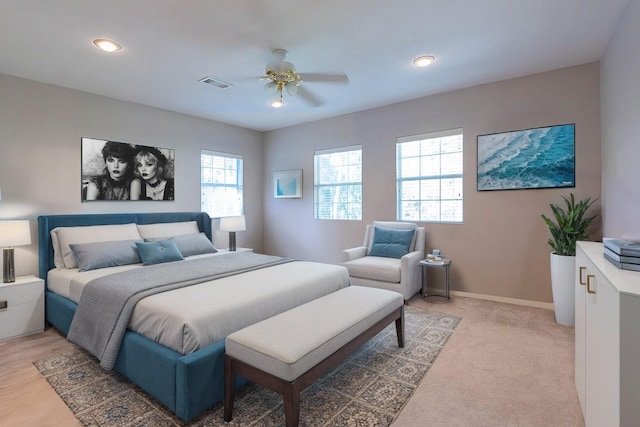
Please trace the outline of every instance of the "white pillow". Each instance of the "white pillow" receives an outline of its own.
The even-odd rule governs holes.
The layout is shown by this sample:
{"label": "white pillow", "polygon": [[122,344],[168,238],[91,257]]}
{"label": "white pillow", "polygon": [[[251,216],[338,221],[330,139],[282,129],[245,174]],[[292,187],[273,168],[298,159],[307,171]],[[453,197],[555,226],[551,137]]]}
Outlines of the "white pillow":
{"label": "white pillow", "polygon": [[181,235],[201,233],[200,232],[196,221],[187,221],[185,222],[159,223],[147,224],[139,224],[137,225],[139,233],[143,239],[162,238],[167,238]]}
{"label": "white pillow", "polygon": [[54,265],[58,268],[63,269],[67,267],[65,266],[61,248],[57,232],[59,228],[53,228],[50,233],[52,245],[54,253]]}
{"label": "white pillow", "polygon": [[78,265],[71,249],[70,244],[101,242],[123,240],[142,240],[135,223],[128,224],[106,225],[89,226],[65,227],[56,228],[64,264],[66,268],[76,268]]}

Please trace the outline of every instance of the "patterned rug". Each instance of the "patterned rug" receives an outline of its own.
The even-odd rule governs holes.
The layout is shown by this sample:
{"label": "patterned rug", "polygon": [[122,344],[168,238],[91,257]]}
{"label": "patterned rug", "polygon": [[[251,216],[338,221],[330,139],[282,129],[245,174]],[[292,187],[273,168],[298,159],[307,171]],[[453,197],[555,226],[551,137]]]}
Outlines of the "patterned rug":
{"label": "patterned rug", "polygon": [[[405,306],[405,348],[398,348],[394,323],[365,344],[337,367],[304,391],[301,397],[300,426],[389,426],[407,402],[460,321],[458,317]],[[51,356],[33,363],[84,426],[185,426],[184,422],[174,416],[153,398],[117,373],[104,371],[93,357],[80,348],[69,353]],[[237,426],[268,427],[285,425],[282,397],[256,384],[248,384],[236,393],[233,421],[228,423],[223,422],[221,402],[187,426]]]}

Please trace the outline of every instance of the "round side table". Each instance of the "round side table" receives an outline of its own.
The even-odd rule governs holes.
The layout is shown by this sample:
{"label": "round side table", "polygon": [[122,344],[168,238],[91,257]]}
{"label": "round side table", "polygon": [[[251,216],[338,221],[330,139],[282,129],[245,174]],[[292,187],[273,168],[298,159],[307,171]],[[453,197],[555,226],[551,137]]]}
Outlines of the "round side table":
{"label": "round side table", "polygon": [[[448,302],[450,299],[450,272],[451,260],[447,258],[441,258],[443,259],[431,260],[426,259],[419,262],[422,268],[422,293],[425,300],[429,302]],[[445,268],[445,295],[427,295],[426,272],[427,268]]]}

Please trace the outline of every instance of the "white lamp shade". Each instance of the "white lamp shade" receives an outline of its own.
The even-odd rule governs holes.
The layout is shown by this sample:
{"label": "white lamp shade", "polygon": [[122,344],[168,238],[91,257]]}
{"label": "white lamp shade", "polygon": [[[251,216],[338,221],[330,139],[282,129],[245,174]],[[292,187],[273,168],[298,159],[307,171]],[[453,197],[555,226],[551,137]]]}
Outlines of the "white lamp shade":
{"label": "white lamp shade", "polygon": [[0,221],[0,247],[10,247],[27,245],[31,244],[31,234],[28,220],[18,220],[14,221]]}
{"label": "white lamp shade", "polygon": [[221,218],[220,223],[220,231],[233,232],[242,231],[246,230],[245,215],[240,216],[226,217]]}

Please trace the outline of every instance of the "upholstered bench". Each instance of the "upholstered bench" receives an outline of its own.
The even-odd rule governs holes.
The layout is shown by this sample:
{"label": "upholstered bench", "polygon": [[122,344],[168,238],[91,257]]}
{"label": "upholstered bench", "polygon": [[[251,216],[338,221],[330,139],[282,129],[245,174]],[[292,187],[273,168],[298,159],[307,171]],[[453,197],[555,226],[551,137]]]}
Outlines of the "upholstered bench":
{"label": "upholstered bench", "polygon": [[394,291],[358,286],[350,286],[230,334],[226,339],[225,372],[224,421],[232,421],[236,375],[241,375],[249,380],[262,385],[282,395],[284,399],[286,426],[297,426],[299,419],[300,393],[317,379],[332,369],[351,353],[395,320],[398,345],[404,347],[404,316],[402,295]]}

